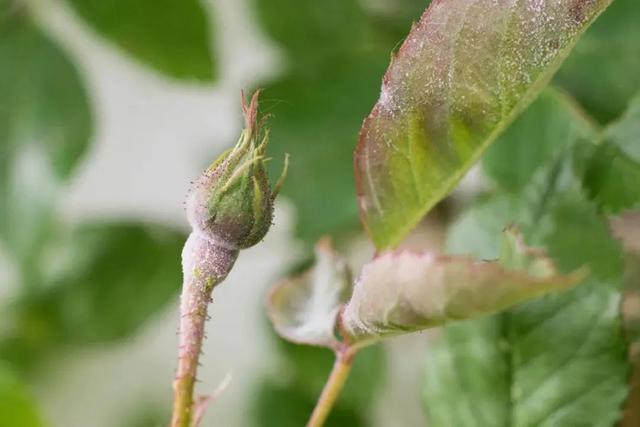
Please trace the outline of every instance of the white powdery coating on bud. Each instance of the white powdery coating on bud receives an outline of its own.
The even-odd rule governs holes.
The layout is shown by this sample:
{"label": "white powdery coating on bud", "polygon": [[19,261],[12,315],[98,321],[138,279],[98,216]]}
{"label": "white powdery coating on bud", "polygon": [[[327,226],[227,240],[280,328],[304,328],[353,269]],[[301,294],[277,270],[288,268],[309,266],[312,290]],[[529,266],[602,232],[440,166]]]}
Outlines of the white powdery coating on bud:
{"label": "white powdery coating on bud", "polygon": [[238,249],[226,245],[226,242],[222,242],[196,229],[194,229],[185,243],[182,253],[182,265],[185,284],[194,280],[195,276],[211,277],[218,283],[226,278],[238,255]]}
{"label": "white powdery coating on bud", "polygon": [[[210,231],[207,226],[207,221],[210,216],[207,202],[210,196],[210,188],[213,186],[216,179],[216,170],[206,170],[192,185],[189,191],[185,205],[187,220],[194,233],[200,235],[204,238],[211,240],[215,240],[219,246],[234,248],[230,244],[221,240]],[[189,244],[189,240],[185,245],[185,250]],[[185,258],[184,249],[183,251],[183,263]],[[185,270],[183,264],[183,272]]]}
{"label": "white powdery coating on bud", "polygon": [[273,214],[273,200],[275,196],[271,189],[264,166],[261,148],[252,146],[248,148],[238,146],[220,157],[193,182],[187,197],[185,208],[188,221],[194,231],[214,240],[220,246],[236,249],[245,249],[258,243],[264,236],[270,227]]}
{"label": "white powdery coating on bud", "polygon": [[[189,224],[195,232],[205,233],[205,229],[203,221],[203,218],[206,218],[208,214],[205,200],[207,199],[200,195],[202,185],[199,181],[203,178],[199,178],[198,181],[195,181],[189,191],[185,204],[185,209],[187,220]],[[184,258],[184,252],[183,254],[183,260]],[[188,243],[187,241],[185,248]],[[210,172],[205,172],[206,174]]]}

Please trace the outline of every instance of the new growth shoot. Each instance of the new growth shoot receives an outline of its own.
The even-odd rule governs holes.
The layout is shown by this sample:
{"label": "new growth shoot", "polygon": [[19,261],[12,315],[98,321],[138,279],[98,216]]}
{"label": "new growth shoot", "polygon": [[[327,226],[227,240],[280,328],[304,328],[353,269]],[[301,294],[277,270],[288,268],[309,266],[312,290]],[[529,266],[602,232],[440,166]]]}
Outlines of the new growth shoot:
{"label": "new growth shoot", "polygon": [[178,365],[174,383],[174,403],[171,427],[193,427],[197,424],[208,398],[194,399],[194,389],[208,311],[213,289],[225,279],[232,268],[241,249],[249,248],[262,240],[272,224],[274,200],[278,193],[286,175],[287,157],[282,174],[272,190],[265,167],[269,131],[263,130],[263,121],[258,119],[258,91],[247,106],[243,97],[242,103],[245,125],[237,144],[214,161],[193,184],[186,203],[187,217],[192,230],[185,244],[182,254],[183,273],[184,277],[180,308],[179,345]]}

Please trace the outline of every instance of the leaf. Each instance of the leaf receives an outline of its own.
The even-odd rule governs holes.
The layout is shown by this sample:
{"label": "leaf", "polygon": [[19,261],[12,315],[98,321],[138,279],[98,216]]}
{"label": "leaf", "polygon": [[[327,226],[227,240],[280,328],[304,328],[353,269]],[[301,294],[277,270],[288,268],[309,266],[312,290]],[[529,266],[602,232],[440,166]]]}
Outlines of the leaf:
{"label": "leaf", "polygon": [[524,225],[522,219],[526,205],[517,195],[513,195],[501,193],[492,197],[479,200],[469,209],[461,215],[447,231],[447,251],[452,254],[468,255],[481,259],[495,259],[499,257],[502,244],[501,239],[497,238],[505,227],[512,223],[516,223],[520,226]]}
{"label": "leaf", "polygon": [[640,162],[640,145],[638,142],[640,138],[640,91],[631,100],[625,113],[621,116],[619,120],[611,124],[605,131],[605,139],[609,140],[616,144],[624,153],[636,162]]}
{"label": "leaf", "polygon": [[582,32],[609,4],[611,0],[578,0],[558,2],[542,2],[535,0],[496,2],[492,0],[441,0],[433,3],[413,29],[393,60],[384,78],[380,99],[363,125],[355,157],[356,178],[360,209],[364,224],[379,249],[393,246],[419,221],[426,212],[448,193],[486,148],[533,99],[549,80]]}
{"label": "leaf", "polygon": [[626,209],[631,209],[640,205],[640,164],[630,158],[614,144],[605,142],[596,148],[588,161],[584,175],[583,183],[591,198],[607,212],[612,213],[618,213]]}
{"label": "leaf", "polygon": [[611,235],[608,221],[598,213],[596,206],[590,203],[583,193],[573,190],[564,193],[549,206],[550,211],[545,219],[538,224],[539,242],[548,247],[549,256],[558,261],[559,267],[566,271],[579,267],[587,263],[592,277],[598,280],[600,284],[620,288],[624,266],[623,262],[624,256],[620,242]]}
{"label": "leaf", "polygon": [[5,427],[40,427],[44,425],[36,407],[34,400],[25,387],[6,365],[0,363],[0,414],[2,414],[0,421],[0,426]]}
{"label": "leaf", "polygon": [[0,169],[0,236],[16,258],[24,265],[24,276],[33,273],[33,260],[51,226],[54,194],[58,186],[70,176],[88,146],[92,125],[92,118],[85,90],[73,65],[62,51],[50,40],[26,20],[17,8],[10,20],[0,21],[0,88]]}
{"label": "leaf", "polygon": [[483,170],[503,189],[512,192],[520,191],[527,186],[537,170],[560,152],[578,141],[586,140],[591,141],[596,140],[598,131],[584,114],[573,105],[573,101],[561,92],[551,89],[547,89],[515,120],[486,152],[482,159]]}
{"label": "leaf", "polygon": [[392,252],[383,253],[365,266],[355,286],[352,297],[342,312],[340,322],[351,345],[369,344],[389,336],[412,332],[456,321],[493,313],[530,299],[556,291],[570,288],[584,278],[583,272],[577,271],[566,276],[556,273],[552,261],[541,251],[524,246],[520,235],[509,228],[504,234],[502,253],[497,261],[477,261],[468,257],[439,256],[432,253]]}
{"label": "leaf", "polygon": [[640,111],[640,94],[632,100],[626,113],[618,120],[605,129],[603,136],[604,142],[598,146],[591,149],[584,166],[583,177],[583,184],[588,194],[605,212],[614,214],[640,206],[640,188],[637,183],[640,179]]}
{"label": "leaf", "polygon": [[10,312],[9,323],[12,334],[0,341],[0,355],[23,366],[56,346],[82,345],[112,341],[130,336],[163,306],[176,297],[181,285],[180,253],[184,240],[183,234],[158,226],[119,223],[83,225],[64,241],[50,248],[45,257],[55,269],[48,268],[47,281],[39,286],[40,291],[17,303]]}
{"label": "leaf", "polygon": [[450,325],[442,330],[438,340],[429,346],[428,360],[423,391],[426,403],[426,410],[429,426],[440,427],[448,426],[465,427],[500,427],[511,426],[508,421],[510,416],[509,398],[510,394],[509,367],[505,357],[505,342],[500,322],[494,317],[485,317],[466,321]]}
{"label": "leaf", "polygon": [[[334,332],[337,311],[349,296],[351,289],[351,274],[342,258],[330,248],[328,239],[324,239],[316,245],[316,260],[312,267],[298,276],[284,281],[272,290],[269,300],[269,314],[279,333],[282,337],[272,334],[283,357],[274,377],[286,382],[286,387],[296,391],[297,395],[304,396],[312,405],[320,394],[335,361],[335,355],[323,348],[297,344],[327,345],[334,348],[339,344]],[[349,378],[336,405],[341,410],[348,411],[360,418],[367,414],[384,377],[385,367],[384,348],[377,346],[361,350],[354,360]],[[313,324],[322,325],[309,335],[308,329],[299,334],[301,327],[296,321],[289,325],[275,302],[280,298],[284,306],[296,306],[289,297],[299,298],[301,315],[308,307],[314,307],[317,314],[317,321]],[[324,293],[318,289],[312,302],[307,299],[309,287],[312,283],[319,284]],[[308,416],[308,412],[300,419],[298,424],[304,424]],[[289,400],[274,405],[292,405]],[[291,288],[296,285],[303,286],[298,290]],[[302,328],[309,326],[303,322]],[[279,412],[273,408],[269,412]],[[266,421],[267,425],[272,425],[270,421]]]}
{"label": "leaf", "polygon": [[[282,360],[273,376],[277,381],[268,380],[251,394],[256,397],[255,403],[256,425],[262,426],[305,425],[335,361],[335,355],[324,348],[300,345],[287,341],[272,333]],[[327,425],[348,427],[368,424],[364,422],[370,413],[376,395],[385,377],[386,360],[383,346],[373,346],[360,351],[354,360],[349,378],[336,403],[336,418],[330,418]],[[280,393],[275,390],[285,391],[289,393]],[[296,398],[292,400],[291,396],[295,394]],[[294,400],[300,403],[294,404]]]}
{"label": "leaf", "polygon": [[[425,380],[424,396],[431,426],[490,427],[496,426],[539,427],[566,425],[613,426],[619,417],[627,390],[628,363],[619,314],[621,270],[620,265],[621,254],[619,245],[608,232],[606,223],[584,196],[575,191],[575,187],[551,195],[543,215],[539,220],[528,224],[525,229],[529,239],[543,245],[562,271],[570,271],[585,263],[592,273],[584,284],[572,290],[520,305],[493,317],[463,322],[446,327],[440,340],[432,344]],[[464,242],[482,242],[498,228],[518,219],[522,209],[504,213],[504,197],[500,196],[472,209],[454,227],[451,243],[461,250]],[[481,243],[475,246],[474,253],[479,256],[492,256],[497,241],[485,246],[483,255]]]}
{"label": "leaf", "polygon": [[637,20],[640,15],[640,3],[635,0],[615,0],[602,16],[582,37],[558,73],[556,80],[563,88],[571,93],[587,111],[601,123],[605,124],[620,116],[625,110],[630,99],[640,88],[640,81],[637,77],[640,73],[640,44],[636,42],[640,37],[640,27]]}
{"label": "leaf", "polygon": [[316,247],[316,263],[310,270],[297,277],[285,280],[274,288],[270,295],[268,303],[268,312],[271,320],[277,332],[283,337],[292,342],[336,348],[339,344],[334,332],[336,320],[340,306],[348,299],[351,289],[351,272],[343,259],[333,252],[328,240],[323,240]]}
{"label": "leaf", "polygon": [[191,79],[209,81],[214,79],[216,72],[212,58],[211,33],[208,27],[209,19],[201,3],[197,0],[183,0],[179,1],[167,0],[154,1],[144,0],[68,0],[79,14],[83,18],[101,35],[143,63],[170,77],[181,79]]}

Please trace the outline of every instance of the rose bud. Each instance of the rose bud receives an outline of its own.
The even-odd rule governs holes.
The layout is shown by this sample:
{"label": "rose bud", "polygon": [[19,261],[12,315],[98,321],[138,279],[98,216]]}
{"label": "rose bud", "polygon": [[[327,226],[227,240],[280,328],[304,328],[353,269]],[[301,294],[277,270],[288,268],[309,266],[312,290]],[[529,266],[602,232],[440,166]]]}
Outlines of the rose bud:
{"label": "rose bud", "polygon": [[223,153],[193,184],[186,204],[188,220],[195,232],[200,232],[229,248],[240,249],[251,247],[263,239],[271,225],[273,214],[273,202],[278,193],[286,174],[287,157],[282,175],[273,189],[271,189],[264,163],[269,160],[265,155],[269,134],[262,130],[262,123],[257,121],[257,112],[259,92],[255,92],[248,107],[243,101],[243,109],[246,125],[236,146]]}

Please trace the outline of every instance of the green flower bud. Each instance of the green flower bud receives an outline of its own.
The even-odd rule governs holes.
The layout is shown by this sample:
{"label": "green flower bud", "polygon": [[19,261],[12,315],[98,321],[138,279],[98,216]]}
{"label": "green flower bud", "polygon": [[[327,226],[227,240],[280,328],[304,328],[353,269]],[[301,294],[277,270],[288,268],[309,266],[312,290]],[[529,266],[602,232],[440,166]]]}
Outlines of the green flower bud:
{"label": "green flower bud", "polygon": [[258,100],[259,92],[255,92],[248,106],[243,99],[242,106],[246,125],[236,146],[223,153],[194,183],[190,191],[186,206],[188,220],[194,231],[202,233],[222,246],[235,249],[242,249],[250,247],[261,241],[272,224],[273,210],[273,202],[278,193],[286,175],[288,157],[285,157],[285,165],[282,174],[275,187],[271,189],[264,163],[269,160],[265,155],[268,139],[268,131],[262,131],[262,122],[257,121]]}

